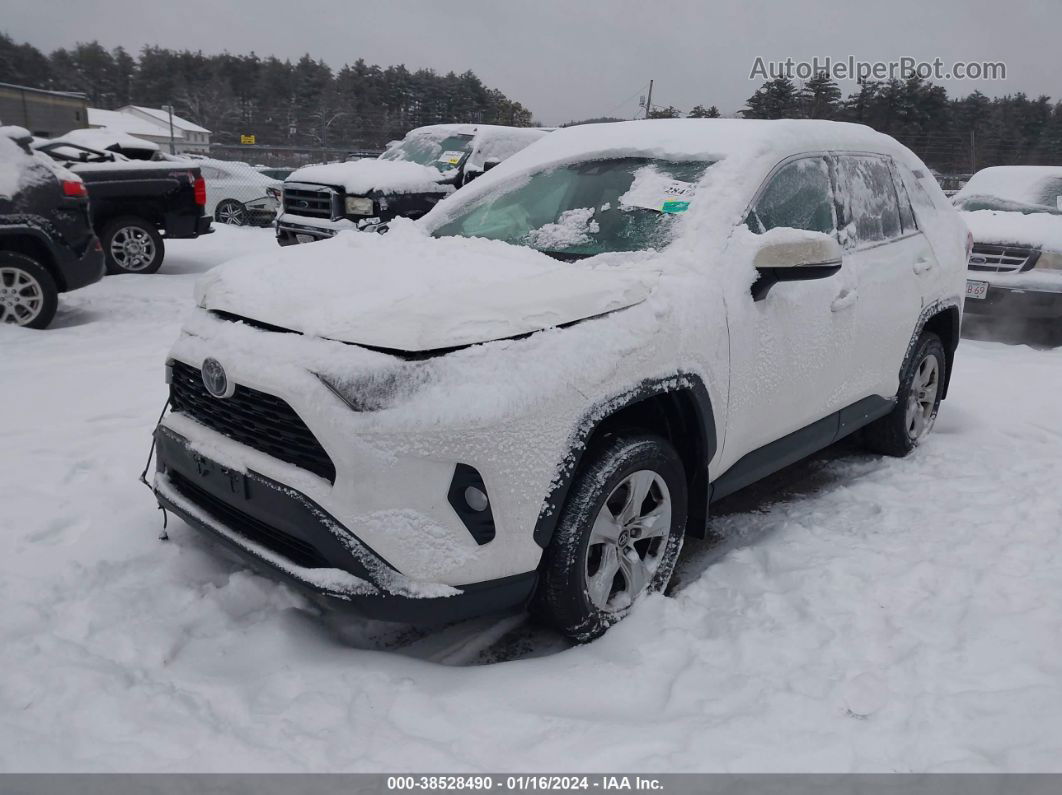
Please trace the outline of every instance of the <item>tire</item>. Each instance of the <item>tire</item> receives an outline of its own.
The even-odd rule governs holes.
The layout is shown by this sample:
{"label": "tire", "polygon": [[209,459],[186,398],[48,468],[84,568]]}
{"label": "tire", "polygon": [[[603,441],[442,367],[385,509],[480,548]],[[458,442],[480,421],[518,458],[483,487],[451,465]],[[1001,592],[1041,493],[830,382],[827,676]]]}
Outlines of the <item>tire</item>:
{"label": "tire", "polygon": [[36,329],[42,329],[48,326],[56,313],[58,302],[58,289],[52,276],[39,262],[23,254],[12,252],[0,252],[0,324],[11,324]]}
{"label": "tire", "polygon": [[225,199],[216,206],[215,213],[215,220],[219,223],[223,223],[235,226],[243,226],[248,224],[248,215],[245,205],[238,201],[233,199]]}
{"label": "tire", "polygon": [[[683,465],[673,445],[658,436],[632,432],[605,438],[577,474],[544,557],[540,582],[532,607],[535,617],[579,644],[597,638],[629,612],[631,605],[645,594],[664,590],[670,580],[683,540],[687,514],[687,486]],[[651,516],[658,517],[652,537],[644,535],[646,528],[632,520]],[[640,505],[631,508],[632,486],[645,495]],[[630,531],[644,533],[639,539]],[[618,554],[625,549],[628,556]]]}
{"label": "tire", "polygon": [[929,434],[934,424],[942,397],[947,363],[944,347],[939,337],[932,332],[923,332],[913,349],[902,375],[895,407],[890,413],[867,426],[863,438],[865,446],[874,452],[895,457],[905,457]]}
{"label": "tire", "polygon": [[163,239],[153,224],[137,216],[125,216],[114,219],[106,224],[100,236],[105,253],[107,272],[111,274],[151,274],[157,272],[161,266],[165,253],[165,248]]}

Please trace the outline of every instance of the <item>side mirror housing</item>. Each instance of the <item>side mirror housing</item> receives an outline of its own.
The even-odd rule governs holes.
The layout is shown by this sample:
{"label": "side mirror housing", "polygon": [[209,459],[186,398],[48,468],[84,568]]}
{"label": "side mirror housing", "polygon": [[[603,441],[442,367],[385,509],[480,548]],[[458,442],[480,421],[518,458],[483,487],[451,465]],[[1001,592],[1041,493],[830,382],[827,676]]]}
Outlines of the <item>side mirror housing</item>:
{"label": "side mirror housing", "polygon": [[496,166],[500,164],[501,160],[498,158],[487,158],[483,164],[483,171],[484,173],[490,170]]}
{"label": "side mirror housing", "polygon": [[827,278],[838,272],[842,264],[843,250],[836,239],[823,233],[784,229],[777,229],[765,234],[763,242],[754,257],[754,265],[760,274],[752,289],[754,300],[764,300],[772,287],[779,282]]}

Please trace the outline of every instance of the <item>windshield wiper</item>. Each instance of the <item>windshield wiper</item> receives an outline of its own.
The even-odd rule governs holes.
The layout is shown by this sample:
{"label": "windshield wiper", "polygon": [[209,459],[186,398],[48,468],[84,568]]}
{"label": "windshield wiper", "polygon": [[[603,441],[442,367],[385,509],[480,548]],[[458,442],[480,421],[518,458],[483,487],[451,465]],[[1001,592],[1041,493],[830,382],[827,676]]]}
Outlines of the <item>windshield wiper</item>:
{"label": "windshield wiper", "polygon": [[572,262],[588,258],[596,255],[594,254],[570,252],[547,250],[535,249],[539,252],[556,259],[567,262]]}

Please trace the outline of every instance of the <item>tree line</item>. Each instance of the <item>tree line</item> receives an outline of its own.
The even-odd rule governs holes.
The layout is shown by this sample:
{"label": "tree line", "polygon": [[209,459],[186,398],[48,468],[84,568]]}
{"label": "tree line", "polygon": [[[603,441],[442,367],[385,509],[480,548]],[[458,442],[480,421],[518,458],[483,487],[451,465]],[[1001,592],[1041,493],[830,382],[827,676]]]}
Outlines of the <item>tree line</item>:
{"label": "tree line", "polygon": [[932,167],[945,172],[962,173],[993,165],[1062,164],[1062,102],[1053,102],[1045,94],[1032,99],[1022,92],[991,99],[978,90],[962,98],[950,98],[944,88],[914,76],[906,80],[864,81],[847,98],[827,73],[819,73],[799,86],[785,76],[767,81],[747,100],[742,117],[767,119],[794,118],[824,119],[862,123],[897,138],[919,154]]}
{"label": "tree line", "polygon": [[0,80],[36,88],[84,92],[93,107],[113,109],[130,103],[153,107],[173,103],[174,112],[211,130],[213,143],[238,143],[241,135],[253,133],[261,144],[351,148],[380,148],[418,125],[451,122],[485,123],[531,126],[532,111],[481,81],[473,72],[439,74],[430,69],[409,70],[403,65],[380,67],[359,59],[336,70],[306,54],[295,63],[270,56],[203,53],[146,46],[134,57],[121,47],[108,50],[97,42],[82,43],[45,54],[28,43],[19,44],[0,32]]}

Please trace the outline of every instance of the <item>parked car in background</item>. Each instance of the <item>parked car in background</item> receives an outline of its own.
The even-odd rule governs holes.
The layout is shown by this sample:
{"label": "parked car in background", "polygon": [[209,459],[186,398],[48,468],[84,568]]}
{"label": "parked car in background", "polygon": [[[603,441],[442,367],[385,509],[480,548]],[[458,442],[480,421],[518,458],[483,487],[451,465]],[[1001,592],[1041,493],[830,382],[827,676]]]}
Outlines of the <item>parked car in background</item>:
{"label": "parked car in background", "polygon": [[238,226],[268,226],[276,219],[282,182],[266,175],[246,163],[213,159],[197,159],[196,163],[206,183],[206,212],[218,222]]}
{"label": "parked car in background", "polygon": [[0,324],[11,324],[33,328],[44,328],[52,321],[58,306],[58,295],[98,281],[104,274],[104,253],[90,223],[87,191],[81,178],[40,155],[35,155],[30,148],[31,135],[23,128],[3,127],[0,131]]}
{"label": "parked car in background", "polygon": [[295,169],[288,167],[255,166],[255,168],[263,175],[279,181],[285,180]]}
{"label": "parked car in background", "polygon": [[1062,167],[1032,166],[989,167],[976,173],[953,200],[972,234],[974,243],[969,265],[966,311],[971,317],[1011,324],[1041,326],[1045,331],[1062,330]]}
{"label": "parked car in background", "polygon": [[83,178],[89,194],[92,224],[104,248],[108,273],[154,273],[161,267],[165,252],[164,238],[193,238],[211,232],[211,217],[205,214],[206,188],[198,166],[192,161],[133,161],[120,154],[62,141],[43,141],[34,147]]}
{"label": "parked car in background", "polygon": [[281,245],[313,241],[333,236],[338,231],[381,224],[397,217],[420,218],[441,199],[546,134],[544,129],[464,124],[446,124],[416,128],[377,158],[303,167],[290,174],[284,183],[282,212],[276,223],[277,239]]}
{"label": "parked car in background", "polygon": [[397,218],[385,234],[360,234],[231,262],[210,272],[199,285],[198,306],[168,359],[171,409],[159,425],[156,491],[160,504],[279,575],[380,617],[408,621],[452,619],[530,604],[543,620],[577,642],[599,636],[646,594],[666,588],[685,534],[705,535],[708,504],[861,429],[871,450],[905,456],[928,435],[947,390],[959,335],[967,253],[967,230],[921,161],[893,139],[861,126],[825,121],[683,120],[582,125],[555,132],[502,163],[416,222]]}

